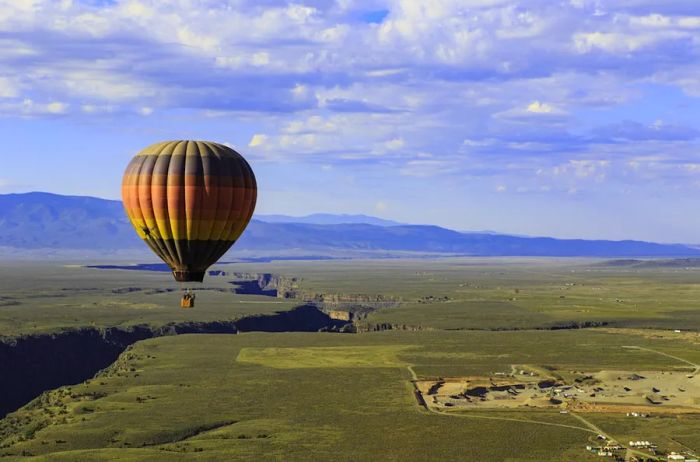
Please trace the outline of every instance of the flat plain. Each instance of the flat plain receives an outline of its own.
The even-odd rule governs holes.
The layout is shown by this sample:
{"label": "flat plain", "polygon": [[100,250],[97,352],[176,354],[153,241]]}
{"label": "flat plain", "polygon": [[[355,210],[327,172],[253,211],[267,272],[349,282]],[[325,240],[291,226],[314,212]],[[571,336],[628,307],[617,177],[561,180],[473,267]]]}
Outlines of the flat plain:
{"label": "flat plain", "polygon": [[[288,310],[312,300],[325,300],[322,309],[362,313],[353,320],[363,333],[300,332],[172,335],[136,342],[116,362],[87,381],[50,390],[0,421],[0,458],[38,460],[443,460],[572,461],[601,460],[592,448],[611,448],[612,457],[663,460],[670,451],[696,455],[700,450],[700,396],[696,396],[700,353],[700,270],[680,265],[641,267],[590,260],[497,259],[454,258],[435,260],[316,261],[218,265],[215,270],[279,274],[300,279],[297,299],[232,293],[235,282],[225,275],[207,278],[191,311],[178,308],[178,287],[165,272],[90,269],[66,264],[14,264],[3,267],[0,315],[0,335],[7,337],[48,334],[69,328],[126,326],[230,320]],[[521,389],[500,384],[526,380],[536,381],[544,406],[521,406]],[[636,374],[645,378],[634,382],[635,393],[660,398],[657,404],[615,398],[629,384],[616,381]],[[567,396],[574,389],[604,388],[605,406],[582,406],[595,398]],[[468,383],[469,378],[487,383],[478,394],[449,384]],[[633,448],[629,441],[648,441],[655,447]]]}

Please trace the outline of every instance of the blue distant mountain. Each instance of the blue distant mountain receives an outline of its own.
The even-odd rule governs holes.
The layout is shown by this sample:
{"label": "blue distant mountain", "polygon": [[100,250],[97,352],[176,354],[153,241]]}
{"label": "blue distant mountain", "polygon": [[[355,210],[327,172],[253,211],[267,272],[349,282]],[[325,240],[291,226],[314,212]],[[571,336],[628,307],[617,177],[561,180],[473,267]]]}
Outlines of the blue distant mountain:
{"label": "blue distant mountain", "polygon": [[65,196],[40,192],[0,195],[0,246],[24,248],[108,249],[119,248],[133,248],[142,244],[135,235],[126,216],[121,202],[82,196]]}
{"label": "blue distant mountain", "polygon": [[395,221],[359,214],[341,214],[315,213],[313,214],[299,217],[293,216],[275,214],[261,215],[256,214],[254,218],[260,221],[271,223],[297,223],[327,225],[346,224],[368,224],[378,226],[396,226],[404,224]]}
{"label": "blue distant mountain", "polygon": [[[621,241],[566,239],[515,236],[490,233],[464,233],[435,226],[395,224],[387,220],[359,215],[341,215],[317,214],[305,217],[259,216],[251,222],[234,249],[268,253],[277,252],[281,255],[293,249],[297,255],[332,255],[339,252],[346,256],[356,252],[365,256],[373,252],[398,255],[402,252],[483,256],[568,256],[593,257],[700,257],[700,250],[682,244],[661,244],[629,240]],[[77,196],[66,196],[38,192],[34,193],[0,195],[0,247],[23,249],[124,250],[146,248],[135,235],[119,201]]]}

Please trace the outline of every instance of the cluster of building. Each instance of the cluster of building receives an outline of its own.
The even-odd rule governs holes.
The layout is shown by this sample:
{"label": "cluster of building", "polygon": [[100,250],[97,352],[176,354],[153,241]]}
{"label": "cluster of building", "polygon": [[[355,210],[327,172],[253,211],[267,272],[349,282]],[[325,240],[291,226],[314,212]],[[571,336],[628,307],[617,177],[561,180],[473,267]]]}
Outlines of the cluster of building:
{"label": "cluster of building", "polygon": [[[607,441],[604,446],[594,446],[590,445],[586,446],[586,450],[593,453],[598,456],[603,457],[610,457],[620,461],[625,460],[623,452],[626,448],[613,441]],[[628,448],[639,449],[644,449],[650,451],[651,455],[656,456],[663,456],[664,452],[659,452],[657,446],[649,441],[629,441]],[[697,457],[689,453],[681,454],[672,452],[666,455],[666,460],[670,462],[699,462]],[[606,440],[605,436],[599,434],[596,439],[601,440]],[[632,457],[631,461],[642,461],[646,459],[640,459]]]}
{"label": "cluster of building", "polygon": [[[624,448],[618,444],[610,440],[605,446],[593,446],[589,445],[585,447],[587,450],[594,453],[598,456],[603,457],[617,457],[617,452],[623,450]],[[603,435],[599,435],[598,439],[605,439],[605,437],[600,438]]]}
{"label": "cluster of building", "polygon": [[629,446],[633,448],[639,448],[643,449],[656,448],[657,446],[648,441],[629,441]]}
{"label": "cluster of building", "polygon": [[694,462],[698,462],[698,460],[695,456],[679,454],[675,452],[671,452],[667,457],[668,462],[669,461],[673,461]]}

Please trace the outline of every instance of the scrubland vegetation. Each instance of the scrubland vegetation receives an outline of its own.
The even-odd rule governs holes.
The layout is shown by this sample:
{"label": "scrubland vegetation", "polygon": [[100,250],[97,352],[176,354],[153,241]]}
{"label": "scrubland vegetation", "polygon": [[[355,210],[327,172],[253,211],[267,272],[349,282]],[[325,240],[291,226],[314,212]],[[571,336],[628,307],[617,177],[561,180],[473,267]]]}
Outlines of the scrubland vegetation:
{"label": "scrubland vegetation", "polygon": [[[618,267],[591,261],[497,260],[452,259],[443,261],[295,262],[244,265],[236,271],[269,272],[298,277],[305,295],[288,299],[211,290],[199,292],[195,309],[183,310],[177,306],[178,296],[166,273],[106,270],[25,265],[6,272],[3,297],[16,303],[0,307],[0,333],[8,338],[52,332],[69,327],[163,325],[179,318],[205,322],[290,310],[312,294],[344,294],[358,297],[327,297],[335,311],[356,310],[358,327],[384,326],[385,331],[353,334],[248,332],[235,335],[205,334],[166,336],[133,343],[111,366],[87,381],[50,390],[0,422],[0,454],[11,460],[35,455],[38,460],[458,460],[559,461],[598,460],[585,446],[594,444],[599,430],[623,444],[640,439],[653,441],[661,451],[700,451],[700,414],[691,412],[675,415],[658,412],[636,419],[619,412],[562,412],[565,408],[514,408],[454,411],[430,410],[420,404],[414,392],[414,380],[512,374],[515,367],[532,367],[568,384],[584,373],[609,370],[671,372],[692,375],[700,361],[700,273],[697,269]],[[204,288],[225,290],[234,286],[225,276],[209,277]],[[397,303],[372,307],[377,294]]]}

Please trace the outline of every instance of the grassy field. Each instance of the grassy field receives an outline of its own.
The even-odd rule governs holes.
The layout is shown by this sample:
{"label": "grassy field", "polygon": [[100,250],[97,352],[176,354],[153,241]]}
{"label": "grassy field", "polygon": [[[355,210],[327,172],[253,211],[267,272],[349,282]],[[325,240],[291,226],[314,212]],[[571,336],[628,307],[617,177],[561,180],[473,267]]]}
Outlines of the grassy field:
{"label": "grassy field", "polygon": [[[462,259],[288,262],[217,265],[215,269],[244,272],[267,272],[302,278],[301,287],[305,292],[324,294],[380,295],[401,300],[399,304],[370,313],[366,321],[372,324],[383,323],[441,329],[504,329],[545,328],[573,323],[606,323],[618,327],[700,330],[700,268],[633,269],[602,266],[599,261],[562,259]],[[96,270],[73,265],[23,263],[2,265],[0,273],[0,335],[53,331],[67,327],[145,324],[159,325],[171,322],[220,320],[290,309],[302,300],[285,300],[253,295],[231,295],[231,278],[209,277],[199,287],[197,309],[178,310],[180,287],[168,273],[126,270]]]}
{"label": "grassy field", "polygon": [[[244,272],[266,272],[301,278],[300,287],[305,294],[379,295],[399,301],[369,313],[360,323],[392,326],[394,330],[356,334],[310,333],[250,333],[235,335],[183,335],[153,339],[134,344],[114,365],[89,381],[52,390],[0,422],[0,457],[33,460],[397,460],[574,461],[601,460],[583,449],[595,441],[596,427],[621,441],[652,440],[663,450],[700,451],[700,414],[633,419],[621,414],[561,414],[555,409],[517,409],[434,413],[418,405],[411,379],[510,373],[515,365],[529,366],[570,382],[582,371],[621,370],[681,371],[690,375],[700,360],[700,274],[695,268],[632,268],[607,266],[593,260],[495,259],[463,259],[294,262],[219,265],[215,269]],[[70,327],[160,325],[176,322],[230,320],[254,314],[268,314],[298,306],[303,300],[284,300],[266,296],[233,294],[231,277],[209,277],[198,293],[196,309],[179,309],[179,287],[166,272],[86,269],[72,264],[5,264],[0,270],[0,336],[57,332]],[[552,330],[548,327],[590,323],[609,323],[605,328]]]}
{"label": "grassy field", "polygon": [[288,348],[269,347],[265,348],[245,348],[241,349],[236,360],[241,363],[255,364],[275,368],[293,369],[302,368],[333,368],[382,367],[399,367],[408,365],[398,359],[397,354],[413,346],[389,345],[387,346],[359,346]]}
{"label": "grassy field", "polygon": [[607,322],[618,326],[700,330],[700,268],[651,268],[645,269],[605,266],[598,260],[552,259],[474,259],[456,258],[437,260],[386,260],[359,262],[351,261],[271,264],[273,271],[301,276],[303,288],[311,292],[380,294],[399,298],[403,301],[397,306],[380,310],[370,315],[368,322],[414,325],[443,329],[501,329],[546,327],[576,322]]}
{"label": "grassy field", "polygon": [[[572,369],[619,368],[677,370],[686,366],[663,356],[644,351],[631,354],[620,347],[630,343],[665,351],[687,350],[688,358],[700,361],[700,351],[689,351],[687,342],[584,330],[566,331],[480,332],[389,332],[353,335],[285,333],[281,334],[185,335],[139,342],[108,370],[87,383],[54,390],[3,421],[0,427],[5,453],[51,455],[51,460],[105,460],[114,456],[123,460],[245,460],[424,460],[468,458],[472,460],[586,460],[585,446],[594,433],[572,416],[544,410],[467,413],[463,418],[427,413],[413,397],[409,364],[422,376],[441,371],[486,373],[513,363],[534,362],[564,373]],[[664,448],[678,449],[681,444],[700,451],[700,417],[691,416],[680,419],[657,418],[634,420],[622,416],[590,415],[597,425],[618,438],[651,439]]]}
{"label": "grassy field", "polygon": [[127,326],[141,324],[156,326],[177,322],[229,320],[256,314],[268,314],[298,306],[297,302],[256,295],[233,295],[230,290],[236,288],[228,278],[208,277],[205,283],[191,286],[198,289],[196,309],[186,310],[179,308],[179,300],[184,287],[174,281],[169,273],[148,271],[91,269],[69,264],[6,263],[0,266],[0,336],[14,336],[24,334],[53,332],[67,328],[91,326],[102,327]]}

